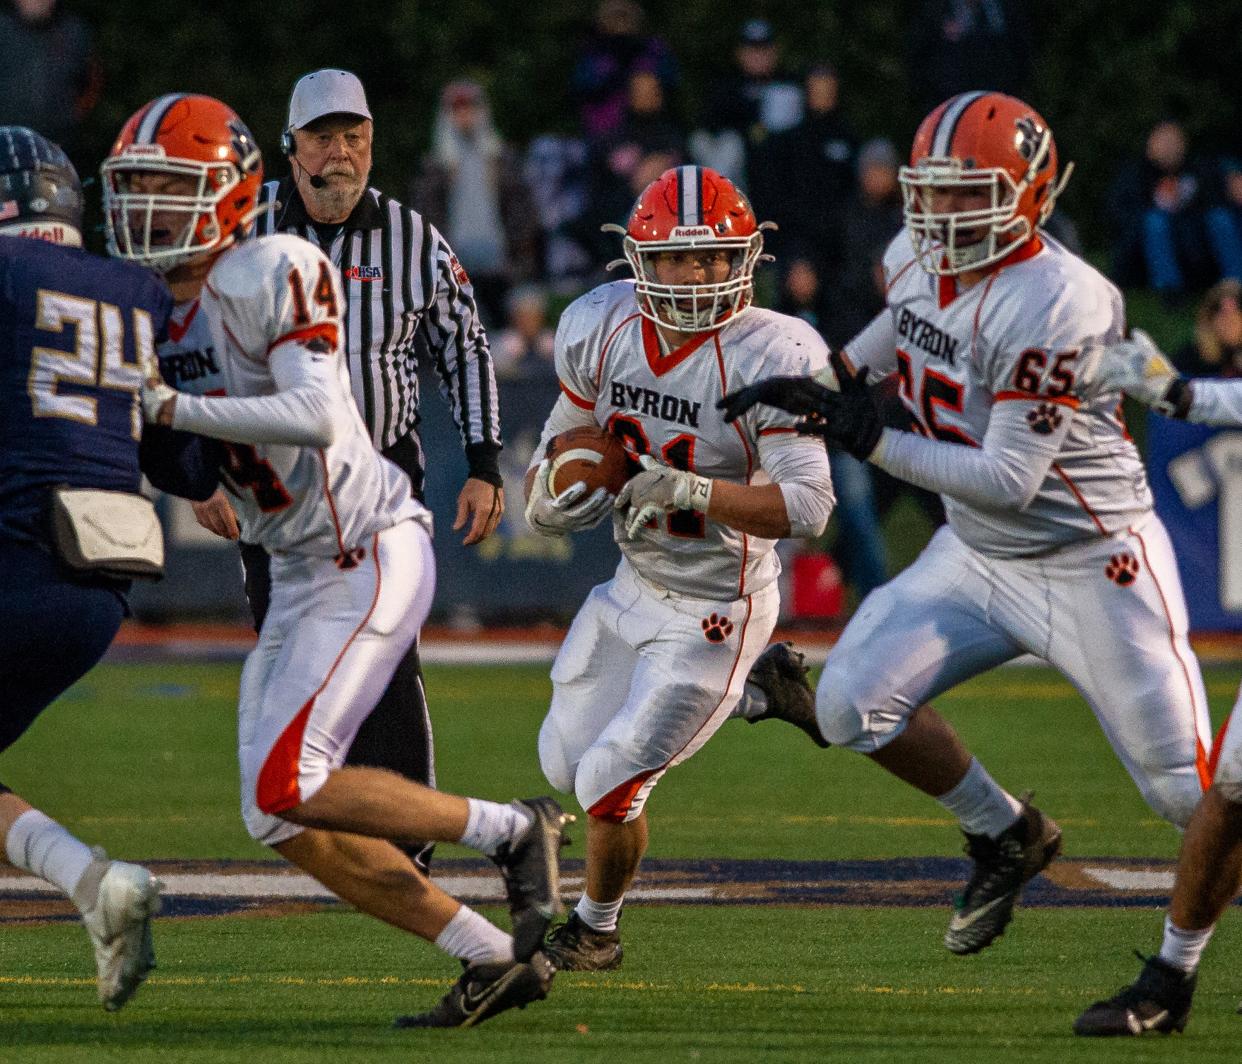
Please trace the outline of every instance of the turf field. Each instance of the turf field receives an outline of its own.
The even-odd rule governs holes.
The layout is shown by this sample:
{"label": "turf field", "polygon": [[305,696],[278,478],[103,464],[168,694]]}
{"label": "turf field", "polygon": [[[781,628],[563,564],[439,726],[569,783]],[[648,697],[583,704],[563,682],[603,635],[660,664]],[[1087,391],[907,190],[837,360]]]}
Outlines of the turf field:
{"label": "turf field", "polygon": [[[952,957],[940,946],[961,840],[940,807],[890,780],[866,760],[843,751],[817,751],[803,736],[778,724],[728,724],[696,758],[668,775],[653,795],[650,874],[642,879],[655,897],[709,898],[710,904],[633,904],[624,917],[626,965],[619,973],[559,975],[550,1000],[465,1032],[393,1031],[391,1016],[427,1006],[448,986],[453,966],[436,951],[342,908],[311,901],[220,916],[170,916],[156,927],[160,968],[125,1011],[109,1016],[96,1007],[88,945],[81,930],[38,903],[0,902],[0,1062],[167,1062],[631,1061],[1237,1061],[1242,1032],[1236,959],[1242,944],[1242,917],[1227,921],[1210,948],[1187,1035],[1113,1043],[1073,1039],[1069,1024],[1084,1005],[1134,977],[1132,952],[1159,944],[1161,877],[1146,875],[1176,854],[1177,835],[1149,814],[1078,697],[1050,671],[1009,668],[976,681],[938,703],[1000,780],[1015,791],[1028,788],[1065,829],[1066,859],[1032,885],[1031,900],[999,944],[973,959]],[[233,734],[236,665],[108,665],[74,688],[0,763],[0,778],[84,836],[127,858],[166,861],[264,861],[270,855],[247,839],[238,819]],[[544,791],[533,742],[549,689],[545,667],[429,668],[442,787],[502,799]],[[1216,721],[1232,705],[1241,669],[1207,672]],[[1093,867],[1120,871],[1116,891],[1086,882]],[[466,852],[443,848],[441,868],[458,872]],[[1128,890],[1126,874],[1149,885]],[[173,913],[197,911],[173,899]]]}

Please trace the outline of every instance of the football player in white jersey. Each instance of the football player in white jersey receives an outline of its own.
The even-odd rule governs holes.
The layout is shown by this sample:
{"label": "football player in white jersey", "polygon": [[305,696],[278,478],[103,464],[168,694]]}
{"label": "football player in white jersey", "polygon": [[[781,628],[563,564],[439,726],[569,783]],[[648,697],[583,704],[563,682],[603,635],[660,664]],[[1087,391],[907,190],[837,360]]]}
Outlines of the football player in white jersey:
{"label": "football player in white jersey", "polygon": [[[343,764],[347,748],[418,633],[432,600],[435,578],[430,515],[412,496],[407,476],[375,451],[351,397],[340,341],[342,296],[336,271],[313,244],[285,234],[247,240],[263,173],[259,152],[248,130],[231,108],[210,97],[174,94],[153,101],[130,117],[102,168],[110,251],[163,271],[176,301],[175,330],[203,329],[203,357],[189,374],[171,358],[164,368],[184,390],[173,390],[153,368],[141,397],[147,420],[227,441],[229,458],[221,473],[247,541],[262,544],[272,555],[272,599],[260,636],[243,670],[239,700],[239,744],[243,815],[248,831],[363,911],[432,942],[467,965],[461,979],[432,1011],[398,1020],[398,1026],[466,1026],[545,996],[554,971],[538,947],[559,900],[557,863],[564,816],[551,798],[501,804],[446,795],[381,769]],[[514,917],[513,938],[433,885],[394,843],[418,839],[459,841],[493,857],[504,874]]]}
{"label": "football player in white jersey", "polygon": [[[1207,783],[1208,714],[1201,672],[1188,644],[1185,603],[1169,539],[1153,510],[1145,470],[1118,414],[1119,393],[1098,394],[1083,385],[1082,363],[1097,347],[1121,339],[1125,326],[1121,296],[1111,283],[1040,230],[1064,185],[1050,129],[1029,105],[997,92],[970,92],[951,98],[927,116],[915,136],[910,165],[900,171],[906,226],[885,254],[888,308],[844,348],[843,361],[850,371],[837,392],[816,381],[767,381],[725,401],[731,417],[764,402],[811,417],[804,428],[913,483],[942,494],[949,519],[912,566],[866,598],[829,656],[817,691],[817,716],[825,739],[861,752],[939,801],[961,824],[974,867],[944,940],[953,953],[976,953],[1002,934],[1022,886],[1058,854],[1061,832],[1052,819],[1001,789],[926,701],[968,678],[1029,652],[1054,664],[1086,698],[1119,758],[1154,811],[1177,826],[1185,826]],[[883,429],[865,379],[895,373],[917,431]]]}
{"label": "football player in white jersey", "polygon": [[576,426],[602,426],[622,438],[644,467],[613,500],[602,488],[586,498],[582,481],[552,496],[545,462],[532,466],[527,477],[527,519],[536,531],[553,536],[595,525],[611,512],[622,558],[614,579],[594,589],[576,617],[552,667],[553,697],[538,740],[542,770],[556,789],[574,793],[588,815],[586,889],[570,919],[551,933],[545,950],[559,969],[607,969],[622,962],[617,917],[648,840],[644,803],[664,771],[694,754],[731,713],[777,619],[777,538],[821,534],[833,504],[826,453],[794,432],[794,418],[768,409],[727,425],[714,404],[727,392],[774,373],[816,373],[826,365],[827,348],[812,328],[800,320],[751,306],[754,268],[761,254],[762,233],[747,199],[726,179],[709,169],[687,166],[668,170],[639,196],[623,235],[625,257],[635,278],[602,285],[571,304],[559,322],[554,355],[562,392],[546,423],[536,461],[551,437]]}
{"label": "football player in white jersey", "polygon": [[[1190,1010],[1200,961],[1216,924],[1237,895],[1242,879],[1242,708],[1242,692],[1213,748],[1209,762],[1212,772],[1211,784],[1186,827],[1159,953],[1147,959],[1137,980],[1110,999],[1094,1003],[1074,1023],[1075,1034],[1090,1036],[1135,1036],[1150,1031],[1165,1033],[1184,1030]],[[1101,392],[1122,390],[1167,416],[1202,424],[1242,428],[1242,381],[1182,378],[1147,336],[1136,329],[1133,338],[1103,350],[1094,382]]]}

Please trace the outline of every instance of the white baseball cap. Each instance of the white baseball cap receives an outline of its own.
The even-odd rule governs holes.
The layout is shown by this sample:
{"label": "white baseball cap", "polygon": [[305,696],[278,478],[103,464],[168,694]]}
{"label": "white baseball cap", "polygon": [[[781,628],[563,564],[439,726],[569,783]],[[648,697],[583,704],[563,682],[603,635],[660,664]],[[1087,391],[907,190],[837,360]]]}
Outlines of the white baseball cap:
{"label": "white baseball cap", "polygon": [[368,119],[372,118],[362,84],[354,73],[338,69],[324,69],[306,74],[298,80],[291,95],[286,130],[301,129],[313,121],[326,115],[339,113],[355,115]]}

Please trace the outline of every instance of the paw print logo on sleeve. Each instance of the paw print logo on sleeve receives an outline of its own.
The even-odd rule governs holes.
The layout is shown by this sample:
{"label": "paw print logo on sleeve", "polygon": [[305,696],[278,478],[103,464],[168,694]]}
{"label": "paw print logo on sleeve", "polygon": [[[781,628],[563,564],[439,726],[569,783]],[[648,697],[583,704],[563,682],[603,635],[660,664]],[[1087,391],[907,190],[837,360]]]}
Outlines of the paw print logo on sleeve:
{"label": "paw print logo on sleeve", "polygon": [[717,644],[722,643],[733,632],[734,626],[728,617],[713,613],[702,619],[701,624],[705,637],[709,642]]}
{"label": "paw print logo on sleeve", "polygon": [[1041,403],[1027,413],[1026,418],[1031,431],[1041,435],[1050,435],[1059,427],[1062,421],[1062,415],[1055,404],[1049,403]]}
{"label": "paw print logo on sleeve", "polygon": [[1119,586],[1126,587],[1134,583],[1139,573],[1139,564],[1135,556],[1129,553],[1119,553],[1110,557],[1105,569],[1105,575]]}

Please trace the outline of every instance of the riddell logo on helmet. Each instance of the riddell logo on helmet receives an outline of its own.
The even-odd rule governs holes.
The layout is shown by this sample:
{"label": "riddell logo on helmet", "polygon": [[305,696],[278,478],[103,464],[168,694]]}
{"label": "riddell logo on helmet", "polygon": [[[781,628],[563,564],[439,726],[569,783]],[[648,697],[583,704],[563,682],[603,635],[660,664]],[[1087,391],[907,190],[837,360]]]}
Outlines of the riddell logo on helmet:
{"label": "riddell logo on helmet", "polygon": [[53,223],[27,223],[5,227],[3,235],[16,237],[40,239],[57,243],[64,243],[68,235],[68,231],[64,225]]}
{"label": "riddell logo on helmet", "polygon": [[120,154],[123,157],[137,156],[144,157],[153,157],[164,158],[166,154],[164,147],[158,144],[131,144],[124,147]]}
{"label": "riddell logo on helmet", "polygon": [[715,234],[713,229],[709,226],[677,226],[672,229],[670,236],[673,239],[683,239],[714,238]]}

